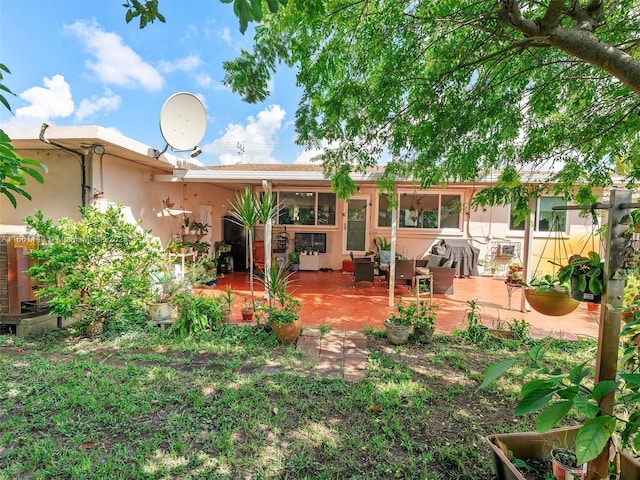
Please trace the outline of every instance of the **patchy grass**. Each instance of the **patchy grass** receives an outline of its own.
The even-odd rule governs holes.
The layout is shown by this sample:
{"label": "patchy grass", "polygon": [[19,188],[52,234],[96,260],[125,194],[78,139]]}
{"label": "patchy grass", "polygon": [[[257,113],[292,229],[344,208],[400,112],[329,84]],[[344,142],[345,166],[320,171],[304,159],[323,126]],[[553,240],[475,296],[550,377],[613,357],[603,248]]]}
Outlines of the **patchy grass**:
{"label": "patchy grass", "polygon": [[[267,330],[248,327],[228,326],[218,331],[179,341],[163,330],[143,330],[105,341],[89,341],[66,332],[35,340],[0,337],[0,474],[0,478],[30,478],[165,479],[169,478],[264,479],[402,478],[407,479],[494,479],[491,456],[482,439],[486,434],[532,428],[532,418],[514,418],[517,372],[498,381],[490,390],[476,391],[487,365],[517,351],[512,345],[495,342],[477,345],[438,335],[430,344],[392,347],[379,335],[369,335],[369,376],[358,384],[315,378],[313,365],[304,364],[295,349],[280,347]],[[595,342],[560,342],[553,349],[552,361],[565,366],[592,358]],[[265,374],[261,367],[275,362],[282,366],[280,373]]]}

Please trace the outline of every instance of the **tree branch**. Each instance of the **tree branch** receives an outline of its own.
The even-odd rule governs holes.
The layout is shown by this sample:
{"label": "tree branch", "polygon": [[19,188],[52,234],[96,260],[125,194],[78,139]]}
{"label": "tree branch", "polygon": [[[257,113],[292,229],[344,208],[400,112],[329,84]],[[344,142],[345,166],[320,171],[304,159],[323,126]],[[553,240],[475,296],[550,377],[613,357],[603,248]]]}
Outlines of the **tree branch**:
{"label": "tree branch", "polygon": [[563,10],[564,4],[564,0],[551,0],[543,18],[541,19],[540,24],[543,30],[543,31],[548,29],[558,24],[558,20]]}
{"label": "tree branch", "polygon": [[540,30],[538,24],[535,22],[525,18],[521,11],[517,0],[500,0],[501,10],[498,17],[507,25],[521,32],[526,36],[536,36],[540,34]]}

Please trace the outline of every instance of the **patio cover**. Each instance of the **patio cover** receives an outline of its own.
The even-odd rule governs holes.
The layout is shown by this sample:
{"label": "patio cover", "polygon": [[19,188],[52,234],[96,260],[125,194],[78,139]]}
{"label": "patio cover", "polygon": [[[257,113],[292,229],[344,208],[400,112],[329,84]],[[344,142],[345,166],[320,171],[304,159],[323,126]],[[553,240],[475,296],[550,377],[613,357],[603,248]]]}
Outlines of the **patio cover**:
{"label": "patio cover", "polygon": [[433,245],[431,253],[440,255],[449,260],[454,260],[456,263],[456,276],[460,277],[477,276],[478,274],[477,263],[480,251],[479,249],[470,245],[469,241],[465,239],[442,239]]}

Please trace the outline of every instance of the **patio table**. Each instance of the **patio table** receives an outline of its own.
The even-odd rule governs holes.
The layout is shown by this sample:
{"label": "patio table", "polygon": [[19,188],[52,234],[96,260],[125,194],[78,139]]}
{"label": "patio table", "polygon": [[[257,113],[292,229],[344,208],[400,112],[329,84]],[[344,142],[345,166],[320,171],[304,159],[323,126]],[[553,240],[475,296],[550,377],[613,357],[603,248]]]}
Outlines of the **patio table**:
{"label": "patio table", "polygon": [[433,280],[432,275],[427,267],[415,267],[414,281],[416,292],[416,297],[418,301],[420,298],[420,284],[421,280],[427,280],[429,286],[430,304],[432,303],[433,297]]}

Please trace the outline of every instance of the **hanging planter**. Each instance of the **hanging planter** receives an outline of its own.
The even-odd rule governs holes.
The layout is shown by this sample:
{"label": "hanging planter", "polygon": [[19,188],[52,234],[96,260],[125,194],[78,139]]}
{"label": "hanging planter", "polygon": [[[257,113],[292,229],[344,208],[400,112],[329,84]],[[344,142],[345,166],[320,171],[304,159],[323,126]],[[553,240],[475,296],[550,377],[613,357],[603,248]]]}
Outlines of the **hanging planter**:
{"label": "hanging planter", "polygon": [[574,311],[578,307],[579,302],[571,297],[567,283],[560,281],[557,275],[552,275],[548,274],[541,277],[532,279],[529,285],[523,284],[525,296],[531,308],[540,313],[550,316],[561,316],[566,315]]}
{"label": "hanging planter", "polygon": [[576,255],[572,256],[569,260],[569,264],[558,271],[558,278],[562,281],[570,281],[571,287],[571,296],[578,301],[600,304],[603,288],[603,269],[602,260],[597,252],[588,252],[587,257]]}
{"label": "hanging planter", "polygon": [[535,288],[524,288],[525,297],[532,309],[542,314],[550,316],[564,316],[574,311],[578,306],[580,302],[576,300],[566,291],[555,290],[541,291]]}

